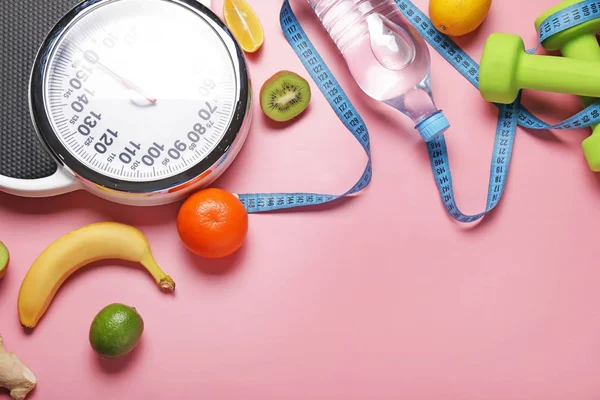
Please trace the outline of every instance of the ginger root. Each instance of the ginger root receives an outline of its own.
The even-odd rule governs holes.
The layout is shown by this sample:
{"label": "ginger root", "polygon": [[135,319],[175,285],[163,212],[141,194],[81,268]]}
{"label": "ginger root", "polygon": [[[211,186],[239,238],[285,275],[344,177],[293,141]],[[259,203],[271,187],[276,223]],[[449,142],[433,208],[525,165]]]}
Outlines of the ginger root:
{"label": "ginger root", "polygon": [[34,388],[36,384],[36,378],[32,371],[16,356],[16,354],[7,352],[3,344],[3,339],[0,334],[0,387],[10,390],[10,395],[13,400],[23,400]]}

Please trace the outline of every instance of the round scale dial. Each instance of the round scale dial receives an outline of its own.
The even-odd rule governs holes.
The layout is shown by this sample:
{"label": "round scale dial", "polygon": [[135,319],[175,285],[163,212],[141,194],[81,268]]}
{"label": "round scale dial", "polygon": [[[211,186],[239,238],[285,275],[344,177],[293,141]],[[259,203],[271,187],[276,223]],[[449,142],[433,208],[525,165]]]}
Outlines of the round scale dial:
{"label": "round scale dial", "polygon": [[42,91],[46,118],[59,141],[73,158],[98,174],[121,181],[140,182],[154,181],[175,176],[199,163],[219,145],[234,116],[238,87],[236,71],[231,52],[213,26],[186,5],[172,0],[114,0],[97,2],[67,25],[48,56],[42,79]]}

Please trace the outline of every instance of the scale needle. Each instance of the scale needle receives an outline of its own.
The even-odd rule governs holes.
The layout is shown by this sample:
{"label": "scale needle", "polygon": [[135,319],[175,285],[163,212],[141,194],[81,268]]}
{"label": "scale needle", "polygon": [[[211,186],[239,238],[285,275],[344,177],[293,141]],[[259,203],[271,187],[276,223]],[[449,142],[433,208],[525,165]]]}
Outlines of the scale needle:
{"label": "scale needle", "polygon": [[133,83],[129,80],[121,76],[116,73],[111,69],[99,61],[97,61],[97,64],[106,71],[121,82],[125,86],[130,89],[135,91],[142,96],[149,102],[156,105],[157,99],[152,97],[148,95],[138,86]]}
{"label": "scale needle", "polygon": [[[116,79],[120,81],[125,87],[136,92],[143,97],[150,103],[154,106],[157,102],[157,99],[148,95],[138,86],[129,80],[121,76],[104,64],[97,59],[95,59],[93,63],[96,64],[111,75]],[[86,58],[85,53],[80,47],[74,44],[75,48],[82,53],[83,53]]]}

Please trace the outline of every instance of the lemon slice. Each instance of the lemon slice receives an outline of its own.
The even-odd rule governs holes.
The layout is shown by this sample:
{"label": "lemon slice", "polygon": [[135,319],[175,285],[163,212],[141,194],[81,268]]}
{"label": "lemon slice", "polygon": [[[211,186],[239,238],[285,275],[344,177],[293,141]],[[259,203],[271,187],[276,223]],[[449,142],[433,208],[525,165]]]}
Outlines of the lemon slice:
{"label": "lemon slice", "polygon": [[264,34],[262,26],[256,14],[246,0],[224,0],[224,14],[225,22],[244,51],[250,53],[256,52],[262,45],[264,41]]}

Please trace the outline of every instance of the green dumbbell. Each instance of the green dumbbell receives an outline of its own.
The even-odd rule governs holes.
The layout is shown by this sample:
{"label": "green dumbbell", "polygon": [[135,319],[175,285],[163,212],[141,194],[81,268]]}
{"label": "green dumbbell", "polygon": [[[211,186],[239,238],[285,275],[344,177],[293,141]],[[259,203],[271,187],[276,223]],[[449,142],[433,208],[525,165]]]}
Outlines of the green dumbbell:
{"label": "green dumbbell", "polygon": [[[600,62],[600,47],[596,38],[596,33],[600,31],[600,19],[592,20],[556,34],[543,42],[542,45],[547,51],[560,51],[564,57],[583,60]],[[590,169],[596,172],[600,171],[600,125],[592,126],[593,134],[582,143],[583,150]],[[536,31],[539,31],[541,24],[549,17],[559,11],[582,1],[580,0],[566,0],[548,10],[537,18],[535,22]],[[598,99],[590,97],[582,97],[581,100],[585,108],[598,100]]]}
{"label": "green dumbbell", "polygon": [[508,104],[515,101],[521,89],[528,89],[593,97],[600,97],[600,62],[573,59],[556,56],[547,56],[527,54],[522,40],[519,36],[511,34],[495,33],[489,36],[483,51],[480,67],[479,84],[480,92],[484,99],[490,102]]}

